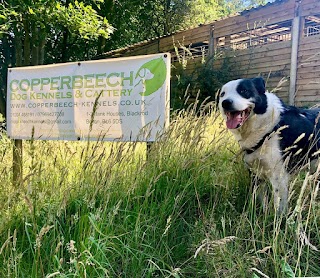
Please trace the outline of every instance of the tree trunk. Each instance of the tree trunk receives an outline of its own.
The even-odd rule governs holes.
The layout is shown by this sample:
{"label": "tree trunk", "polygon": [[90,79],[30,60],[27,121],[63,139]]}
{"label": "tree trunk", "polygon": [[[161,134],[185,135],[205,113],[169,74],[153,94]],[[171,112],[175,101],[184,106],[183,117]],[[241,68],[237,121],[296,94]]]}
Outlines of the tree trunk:
{"label": "tree trunk", "polygon": [[[67,62],[68,58],[68,54],[67,56],[68,50],[68,46],[69,32],[67,27],[65,27],[63,32],[63,36],[62,49],[61,62]],[[69,6],[70,0],[66,0],[65,2],[65,6],[67,7]]]}
{"label": "tree trunk", "polygon": [[19,30],[18,29],[15,33],[14,41],[15,51],[16,62],[15,63],[16,66],[22,66],[23,61],[23,57],[22,44],[21,31]]}
{"label": "tree trunk", "polygon": [[163,32],[164,30],[164,35],[167,35],[169,32],[169,14],[171,1],[170,0],[166,0],[165,2],[164,11],[164,19],[165,19],[164,23],[164,27]]}
{"label": "tree trunk", "polygon": [[45,45],[46,41],[44,37],[43,39],[41,39],[39,47],[39,55],[38,53],[39,57],[38,55],[39,59],[39,63],[37,64],[42,65],[44,64],[44,61],[45,49]]}
{"label": "tree trunk", "polygon": [[106,38],[100,36],[98,41],[97,52],[98,55],[103,54],[105,50],[106,42]]}
{"label": "tree trunk", "polygon": [[[6,86],[3,84],[7,83],[5,82],[7,74],[7,67],[5,66],[1,63],[1,80],[0,78],[2,85],[1,83],[0,94],[0,112],[5,118],[6,114],[6,101],[5,103],[6,97]],[[2,46],[5,64],[9,65],[12,64],[12,58],[10,54],[10,46],[8,40],[8,36],[10,35],[5,35],[2,39]]]}
{"label": "tree trunk", "polygon": [[66,27],[63,33],[63,38],[62,49],[61,62],[67,62],[67,60],[68,54],[67,56],[68,50],[68,39],[69,33],[67,29]]}
{"label": "tree trunk", "polygon": [[34,65],[38,65],[39,61],[38,59],[39,47],[39,31],[37,27],[36,27],[34,22],[32,22],[31,35],[32,33],[32,48],[31,53],[32,51],[31,64]]}
{"label": "tree trunk", "polygon": [[30,65],[31,59],[30,60],[31,56],[30,37],[30,32],[29,23],[26,18],[24,21],[23,19],[23,24],[25,33],[24,42],[24,61],[23,65],[26,66]]}

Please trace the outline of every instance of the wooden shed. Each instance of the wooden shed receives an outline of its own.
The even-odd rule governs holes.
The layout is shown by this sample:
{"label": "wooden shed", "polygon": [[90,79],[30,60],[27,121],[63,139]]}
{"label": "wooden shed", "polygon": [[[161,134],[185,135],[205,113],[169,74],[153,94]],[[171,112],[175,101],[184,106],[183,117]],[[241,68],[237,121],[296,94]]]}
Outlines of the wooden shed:
{"label": "wooden shed", "polygon": [[188,63],[187,70],[191,70],[205,57],[216,56],[213,67],[219,67],[224,56],[229,56],[229,63],[234,63],[239,78],[261,76],[267,80],[267,88],[271,90],[275,89],[281,80],[286,80],[275,92],[287,103],[302,106],[308,106],[320,103],[320,0],[278,0],[272,3],[249,10],[244,11],[236,15],[206,24],[187,30],[142,42],[106,53],[102,57],[110,57],[129,56],[162,52],[172,52],[172,62],[177,61],[182,52],[187,50],[189,54],[192,53],[192,58]]}

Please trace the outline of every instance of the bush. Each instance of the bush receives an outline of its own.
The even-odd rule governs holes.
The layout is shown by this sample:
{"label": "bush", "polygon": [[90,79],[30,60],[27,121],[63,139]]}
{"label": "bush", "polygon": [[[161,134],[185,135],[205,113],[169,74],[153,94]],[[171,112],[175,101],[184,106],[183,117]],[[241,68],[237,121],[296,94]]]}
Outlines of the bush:
{"label": "bush", "polygon": [[[195,101],[215,101],[217,92],[223,84],[233,79],[237,76],[237,67],[234,62],[230,63],[230,57],[226,56],[222,57],[219,53],[205,59],[204,55],[201,60],[198,58],[193,58],[189,53],[188,57],[184,57],[180,58],[178,63],[173,64],[172,70],[171,87],[171,106],[173,110],[185,108]],[[189,63],[187,63],[193,59],[193,63],[197,64],[194,70],[189,71]],[[218,63],[215,62],[219,59]]]}

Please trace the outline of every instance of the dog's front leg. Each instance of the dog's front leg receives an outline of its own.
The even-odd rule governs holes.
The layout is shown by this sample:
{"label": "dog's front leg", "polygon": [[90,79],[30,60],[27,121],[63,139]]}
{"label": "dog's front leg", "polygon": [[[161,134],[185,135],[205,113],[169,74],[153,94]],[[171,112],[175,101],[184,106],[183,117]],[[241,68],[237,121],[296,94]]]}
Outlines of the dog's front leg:
{"label": "dog's front leg", "polygon": [[283,167],[279,167],[278,169],[274,169],[270,176],[270,181],[272,185],[274,201],[274,206],[278,214],[284,213],[287,208],[288,198],[289,173],[288,175],[283,165]]}

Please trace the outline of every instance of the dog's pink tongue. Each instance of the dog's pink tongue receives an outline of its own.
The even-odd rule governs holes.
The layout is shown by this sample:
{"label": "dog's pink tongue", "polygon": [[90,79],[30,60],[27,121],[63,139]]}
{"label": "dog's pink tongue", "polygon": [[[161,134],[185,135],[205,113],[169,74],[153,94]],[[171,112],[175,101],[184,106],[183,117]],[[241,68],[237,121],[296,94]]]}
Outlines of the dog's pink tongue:
{"label": "dog's pink tongue", "polygon": [[237,128],[242,121],[241,113],[239,112],[240,113],[236,113],[228,115],[228,117],[226,123],[228,129],[233,129]]}

